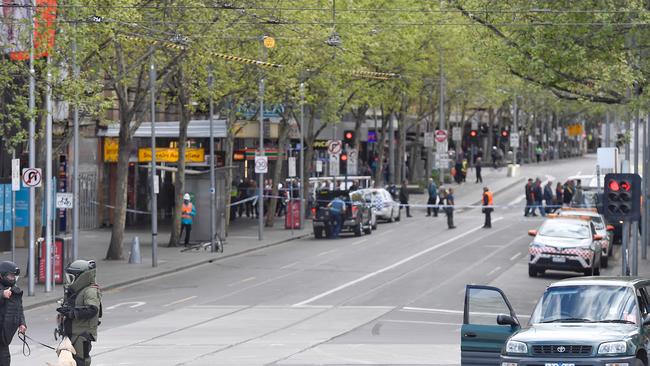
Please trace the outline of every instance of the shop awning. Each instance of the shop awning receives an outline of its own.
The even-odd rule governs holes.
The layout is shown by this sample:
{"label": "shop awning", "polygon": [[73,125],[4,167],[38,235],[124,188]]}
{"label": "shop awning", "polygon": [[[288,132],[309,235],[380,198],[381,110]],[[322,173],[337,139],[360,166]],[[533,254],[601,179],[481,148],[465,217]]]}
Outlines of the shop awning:
{"label": "shop awning", "polygon": [[[191,120],[189,124],[187,134],[189,138],[210,138],[210,127],[209,120]],[[156,137],[165,138],[178,138],[179,134],[179,121],[174,121],[170,122],[156,122],[155,127]],[[227,135],[226,120],[217,120],[213,120],[214,138],[225,138]],[[119,123],[113,123],[106,128],[98,130],[98,136],[103,137],[118,137],[120,130]],[[151,122],[143,122],[136,131],[134,137],[143,138],[151,137]]]}

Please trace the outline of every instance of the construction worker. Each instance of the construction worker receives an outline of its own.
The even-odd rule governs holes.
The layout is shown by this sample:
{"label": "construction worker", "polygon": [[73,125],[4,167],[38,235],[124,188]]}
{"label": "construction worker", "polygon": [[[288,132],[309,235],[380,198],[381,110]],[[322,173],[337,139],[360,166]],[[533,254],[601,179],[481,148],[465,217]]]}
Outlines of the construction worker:
{"label": "construction worker", "polygon": [[189,246],[190,236],[193,220],[193,218],[196,214],[196,209],[191,201],[191,197],[189,193],[185,193],[183,199],[182,209],[181,224],[181,230],[180,235],[182,238],[183,230],[186,234],[184,244],[186,247]]}
{"label": "construction worker", "polygon": [[491,212],[494,210],[493,205],[493,194],[488,187],[484,187],[483,192],[483,206],[487,207],[483,207],[482,211],[485,215],[485,222],[483,228],[491,228]]}

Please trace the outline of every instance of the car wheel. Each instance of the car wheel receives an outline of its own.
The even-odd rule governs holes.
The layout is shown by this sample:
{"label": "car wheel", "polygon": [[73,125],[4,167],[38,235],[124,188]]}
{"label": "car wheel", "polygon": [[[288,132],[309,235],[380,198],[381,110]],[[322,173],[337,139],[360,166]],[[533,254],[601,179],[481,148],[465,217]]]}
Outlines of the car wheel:
{"label": "car wheel", "polygon": [[326,228],[324,231],[325,235],[327,238],[331,238],[333,234],[332,229],[330,228]]}
{"label": "car wheel", "polygon": [[401,219],[401,211],[399,211],[397,218],[394,220],[399,222]]}
{"label": "car wheel", "polygon": [[372,234],[372,227],[370,224],[365,230],[364,228],[364,233],[368,235]]}
{"label": "car wheel", "polygon": [[528,273],[529,277],[536,277],[537,275],[537,271],[535,267],[529,265],[528,269]]}
{"label": "car wheel", "polygon": [[319,227],[320,228],[314,228],[314,235],[316,239],[318,239],[322,238],[323,234],[323,229]]}
{"label": "car wheel", "polygon": [[378,226],[376,219],[372,226],[372,230],[376,230],[378,227]]}
{"label": "car wheel", "polygon": [[608,268],[608,262],[609,256],[605,256],[601,258],[601,264],[603,268]]}
{"label": "car wheel", "polygon": [[635,358],[634,366],[645,366],[645,362],[644,364],[643,360],[637,358],[636,360]]}
{"label": "car wheel", "polygon": [[354,235],[358,237],[362,235],[362,226],[360,221],[355,227],[354,230]]}

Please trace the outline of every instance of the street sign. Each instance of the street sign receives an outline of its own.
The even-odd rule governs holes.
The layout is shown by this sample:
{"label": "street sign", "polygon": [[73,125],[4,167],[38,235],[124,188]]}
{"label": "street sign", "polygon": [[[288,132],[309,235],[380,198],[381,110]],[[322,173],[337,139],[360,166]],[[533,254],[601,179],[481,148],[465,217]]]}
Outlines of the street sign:
{"label": "street sign", "polygon": [[25,187],[40,187],[42,182],[42,173],[40,168],[26,168],[22,170],[22,182]]}
{"label": "street sign", "polygon": [[429,148],[433,147],[434,145],[434,133],[432,132],[425,132],[424,135],[424,147]]}
{"label": "street sign", "polygon": [[350,175],[357,175],[358,165],[358,151],[355,149],[351,149],[348,151],[347,170],[347,174]]}
{"label": "street sign", "polygon": [[445,140],[442,142],[436,142],[436,150],[438,153],[442,153],[446,154],[448,150],[448,142],[449,141]]}
{"label": "street sign", "polygon": [[340,165],[339,161],[340,155],[338,154],[330,154],[329,157],[329,165],[330,175],[333,176],[337,176],[339,175]]}
{"label": "street sign", "polygon": [[296,157],[289,157],[288,160],[288,176],[291,177],[296,177]]}
{"label": "street sign", "polygon": [[321,160],[317,160],[316,163],[316,172],[320,173],[323,172],[323,162]]}
{"label": "street sign", "polygon": [[12,191],[16,192],[20,190],[21,175],[20,168],[20,159],[12,159],[12,169],[11,173],[12,181],[11,179]]}
{"label": "street sign", "polygon": [[61,192],[57,192],[56,195],[56,208],[59,209],[69,209],[73,208],[74,202],[74,200],[73,193]]}
{"label": "street sign", "polygon": [[614,147],[602,147],[597,149],[597,163],[600,169],[613,169],[615,170],[618,165],[618,148]]}
{"label": "street sign", "polygon": [[327,144],[328,148],[328,153],[331,155],[337,155],[341,153],[342,149],[342,142],[339,140],[328,140]]}
{"label": "street sign", "polygon": [[258,174],[268,173],[268,158],[265,156],[256,156],[255,159],[255,173]]}
{"label": "street sign", "polygon": [[519,146],[519,133],[516,133],[514,132],[510,134],[510,146],[514,148],[518,148]]}
{"label": "street sign", "polygon": [[447,131],[445,130],[436,130],[435,133],[435,140],[440,143],[446,141],[447,141],[448,137]]}
{"label": "street sign", "polygon": [[452,140],[457,141],[461,141],[462,139],[462,129],[459,127],[453,127],[452,130]]}

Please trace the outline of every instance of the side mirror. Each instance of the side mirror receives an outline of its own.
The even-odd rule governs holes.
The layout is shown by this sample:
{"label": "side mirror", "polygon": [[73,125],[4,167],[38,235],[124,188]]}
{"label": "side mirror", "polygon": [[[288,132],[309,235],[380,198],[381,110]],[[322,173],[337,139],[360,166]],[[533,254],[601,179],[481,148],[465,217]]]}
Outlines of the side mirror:
{"label": "side mirror", "polygon": [[529,230],[528,233],[528,235],[533,237],[537,236],[538,232],[537,230]]}
{"label": "side mirror", "polygon": [[615,231],[615,227],[612,225],[607,225],[606,228],[607,231]]}
{"label": "side mirror", "polygon": [[598,241],[603,239],[603,236],[599,234],[595,234],[597,235],[594,235],[593,240]]}
{"label": "side mirror", "polygon": [[500,325],[505,325],[516,326],[520,325],[518,323],[512,316],[503,314],[499,314],[497,317],[497,324]]}

